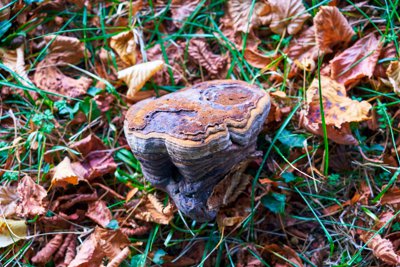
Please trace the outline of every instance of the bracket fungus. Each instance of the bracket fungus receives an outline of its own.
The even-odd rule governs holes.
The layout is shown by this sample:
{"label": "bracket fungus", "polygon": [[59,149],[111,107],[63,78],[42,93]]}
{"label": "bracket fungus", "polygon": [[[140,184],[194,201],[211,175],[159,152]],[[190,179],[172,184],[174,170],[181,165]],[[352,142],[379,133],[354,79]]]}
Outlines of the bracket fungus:
{"label": "bracket fungus", "polygon": [[196,221],[207,221],[215,218],[217,211],[207,208],[207,200],[213,192],[213,188],[238,164],[246,159],[255,152],[257,137],[268,114],[270,107],[270,100],[268,94],[256,86],[240,81],[224,80],[199,83],[194,86],[154,99],[148,99],[135,104],[128,111],[125,121],[124,130],[129,144],[134,154],[141,163],[143,173],[146,179],[156,187],[166,192],[171,196],[179,210]]}

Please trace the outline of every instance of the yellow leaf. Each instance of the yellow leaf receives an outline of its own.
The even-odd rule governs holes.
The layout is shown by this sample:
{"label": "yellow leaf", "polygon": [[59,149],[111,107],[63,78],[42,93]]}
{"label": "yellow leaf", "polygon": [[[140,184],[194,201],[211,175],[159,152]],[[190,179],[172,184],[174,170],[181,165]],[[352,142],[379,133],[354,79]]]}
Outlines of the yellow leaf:
{"label": "yellow leaf", "polygon": [[389,81],[393,87],[395,93],[400,94],[400,70],[399,61],[395,61],[391,62],[386,72],[388,77]]}
{"label": "yellow leaf", "polygon": [[74,185],[78,184],[78,177],[75,173],[72,168],[70,159],[67,157],[65,157],[64,160],[59,163],[53,170],[53,177],[51,182],[52,186],[59,186],[66,187],[68,183],[69,184],[73,184]]}
{"label": "yellow leaf", "polygon": [[32,85],[32,83],[28,76],[28,75],[25,69],[24,52],[24,47],[23,45],[21,46],[15,50],[0,49],[0,54],[2,58],[3,62],[4,65],[17,74],[16,79],[20,81],[23,85],[28,86]]}
{"label": "yellow leaf", "polygon": [[129,31],[120,33],[119,34],[112,37],[110,41],[110,47],[114,49],[122,60],[124,62],[130,66],[135,64],[136,62],[137,55],[136,48],[136,43],[134,34],[133,30]]}
{"label": "yellow leaf", "polygon": [[6,247],[22,239],[25,239],[27,235],[27,227],[25,221],[26,220],[16,220],[2,219],[1,217],[0,222],[0,247]]}
{"label": "yellow leaf", "polygon": [[124,81],[128,85],[128,89],[127,96],[132,98],[138,90],[139,91],[144,85],[157,71],[161,70],[164,66],[164,62],[161,60],[156,60],[149,62],[143,63],[130,67],[118,72],[118,78]]}
{"label": "yellow leaf", "polygon": [[[352,99],[346,96],[346,90],[343,85],[326,76],[321,76],[321,84],[322,98],[326,123],[328,125],[333,125],[341,129],[342,124],[348,122],[360,122],[369,119],[368,113],[372,105],[365,101],[360,102]],[[309,104],[308,117],[312,122],[321,123],[320,98],[318,90],[319,83],[318,78],[315,78],[311,85],[307,90],[307,103]]]}

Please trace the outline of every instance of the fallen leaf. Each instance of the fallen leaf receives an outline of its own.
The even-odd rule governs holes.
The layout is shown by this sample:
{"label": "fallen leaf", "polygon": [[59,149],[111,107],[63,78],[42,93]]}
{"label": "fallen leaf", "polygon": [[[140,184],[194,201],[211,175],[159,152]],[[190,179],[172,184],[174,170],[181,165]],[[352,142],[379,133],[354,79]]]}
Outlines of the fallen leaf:
{"label": "fallen leaf", "polygon": [[389,81],[393,87],[394,92],[398,94],[400,94],[400,70],[399,61],[392,61],[387,69],[386,73],[388,77]]}
{"label": "fallen leaf", "polygon": [[130,251],[129,247],[125,247],[121,252],[112,259],[107,265],[107,267],[116,267],[120,266],[125,259],[129,256],[130,252]]}
{"label": "fallen leaf", "polygon": [[125,63],[129,66],[136,64],[137,54],[135,36],[134,30],[129,30],[131,31],[122,32],[110,38],[110,47],[114,49],[122,60]]}
{"label": "fallen leaf", "polygon": [[400,189],[398,188],[390,188],[382,197],[380,200],[381,205],[392,204],[390,205],[399,204],[400,202]]}
{"label": "fallen leaf", "polygon": [[105,228],[110,222],[112,220],[112,216],[111,212],[108,208],[106,202],[101,200],[99,200],[94,202],[90,202],[88,206],[88,209],[85,215],[95,222],[101,226]]}
{"label": "fallen leaf", "polygon": [[138,64],[118,72],[118,79],[123,80],[128,86],[127,97],[134,97],[135,93],[141,89],[144,85],[157,71],[161,70],[164,66],[164,62],[161,60],[154,61]]}
{"label": "fallen leaf", "polygon": [[356,83],[363,77],[372,77],[382,46],[382,42],[377,38],[375,34],[372,33],[359,40],[352,46],[345,50],[330,61],[331,71],[331,77],[340,83],[346,86]]}
{"label": "fallen leaf", "polygon": [[37,184],[33,181],[31,177],[26,176],[20,180],[17,189],[20,199],[18,205],[16,209],[16,213],[20,216],[24,217],[29,216],[34,216],[44,214],[46,210],[45,207],[45,203],[44,199],[47,195],[46,191],[41,185]]}
{"label": "fallen leaf", "polygon": [[304,266],[301,259],[293,249],[285,245],[281,246],[280,246],[276,244],[272,244],[264,246],[262,255],[266,252],[271,256],[275,263],[276,264],[272,266],[289,266],[287,264],[289,261],[291,266],[292,265],[299,267],[303,267]]}
{"label": "fallen leaf", "polygon": [[64,238],[63,234],[57,234],[31,259],[32,262],[37,264],[38,263],[47,263],[52,257],[62,244]]}
{"label": "fallen leaf", "polygon": [[127,247],[130,243],[128,237],[119,230],[112,230],[96,227],[94,232],[86,239],[78,249],[77,255],[70,264],[69,267],[82,267],[101,266],[102,260],[106,257],[111,260],[115,258],[120,254],[123,249]]}
{"label": "fallen leaf", "polygon": [[[359,122],[369,119],[368,113],[371,108],[371,105],[365,101],[360,102],[349,98],[346,95],[346,91],[343,85],[325,76],[321,76],[321,81],[322,100],[324,111],[325,120],[328,130],[328,137],[334,141],[343,144],[356,144],[357,142],[352,135],[347,123],[354,122]],[[302,125],[308,130],[316,134],[323,136],[321,114],[320,108],[319,83],[318,79],[316,77],[306,92],[308,108],[304,113]]]}
{"label": "fallen leaf", "polygon": [[244,0],[229,0],[227,3],[228,12],[231,19],[233,23],[234,30],[242,32],[249,32],[252,28],[260,25],[264,25],[269,24],[271,19],[269,15],[271,8],[269,4],[264,2],[256,2],[253,7],[253,11],[251,14],[252,8],[252,1]]}
{"label": "fallen leaf", "polygon": [[191,1],[185,0],[172,0],[171,4],[170,9],[172,16],[173,23],[178,27],[182,27],[185,20],[191,15],[192,15],[198,5],[200,1],[198,0],[189,0]]}
{"label": "fallen leaf", "polygon": [[0,211],[1,217],[6,218],[7,218],[15,214],[16,212],[17,205],[19,198],[16,187],[12,186],[6,186],[4,185],[0,187]]}
{"label": "fallen leaf", "polygon": [[84,43],[82,43],[76,38],[72,37],[48,35],[44,37],[46,43],[50,44],[48,48],[49,52],[46,56],[37,66],[33,79],[36,86],[43,90],[60,94],[71,97],[77,97],[85,94],[92,83],[91,79],[83,77],[76,79],[67,76],[61,71],[59,67],[65,67],[69,64],[76,65],[87,55],[91,55],[85,51]]}
{"label": "fallen leaf", "polygon": [[339,10],[337,7],[331,6],[322,6],[314,18],[314,23],[316,35],[316,39],[319,50],[323,53],[332,53],[335,46],[340,45],[344,46],[349,43],[352,37],[355,33],[349,24],[347,20]]}
{"label": "fallen leaf", "polygon": [[252,177],[244,173],[245,170],[249,163],[249,161],[245,161],[240,163],[215,186],[210,196],[207,201],[207,207],[211,210],[218,209],[223,206],[225,206],[235,201],[238,197],[246,188],[250,181]]}
{"label": "fallen leaf", "polygon": [[161,224],[168,225],[171,220],[173,219],[174,215],[170,202],[166,207],[153,195],[149,194],[144,198],[144,203],[136,209],[135,218],[141,220],[148,222],[155,222]]}
{"label": "fallen leaf", "polygon": [[380,234],[376,234],[373,232],[364,232],[364,233],[360,235],[360,239],[365,243],[367,243],[367,246],[373,251],[373,255],[387,264],[393,265],[397,265],[400,264],[400,256],[396,254],[392,243],[390,240],[383,238]]}
{"label": "fallen leaf", "polygon": [[[368,102],[364,101],[359,102],[346,96],[347,95],[345,87],[330,78],[325,76],[321,76],[321,83],[322,99],[324,110],[325,120],[327,125],[333,125],[339,129],[343,123],[350,122],[360,122],[369,119],[368,113],[372,106]],[[307,103],[309,105],[308,116],[312,123],[321,123],[320,99],[319,92],[319,83],[318,78],[315,78],[310,86],[306,91]]]}
{"label": "fallen leaf", "polygon": [[117,166],[112,156],[109,152],[103,151],[93,151],[89,154],[88,154],[84,160],[79,162],[73,162],[71,165],[73,170],[81,179],[92,180],[101,176],[112,173],[116,170]]}
{"label": "fallen leaf", "polygon": [[191,39],[189,43],[188,53],[196,62],[210,73],[210,74],[215,75],[219,74],[226,65],[226,59],[220,55],[213,54],[210,50],[207,44],[203,40],[195,39]]}
{"label": "fallen leaf", "polygon": [[[315,41],[315,27],[313,26],[302,31],[299,35],[294,37],[290,42],[288,48],[285,50],[289,58],[295,62],[297,61],[305,65],[306,62],[313,62],[315,67],[315,62],[318,56],[318,48]],[[297,65],[293,65],[291,71],[291,76],[298,72],[297,71],[299,66]],[[312,69],[307,71],[312,71]]]}
{"label": "fallen leaf", "polygon": [[269,64],[272,62],[271,58],[267,56],[263,55],[257,51],[252,49],[246,48],[243,55],[247,62],[252,66],[256,68],[260,68],[260,69],[264,68]]}
{"label": "fallen leaf", "polygon": [[59,163],[53,170],[53,176],[51,182],[52,186],[61,186],[65,188],[68,184],[78,185],[78,177],[75,173],[72,168],[70,159],[67,157],[65,157],[64,160]]}
{"label": "fallen leaf", "polygon": [[25,69],[24,47],[23,45],[21,46],[15,50],[0,49],[0,55],[2,59],[4,65],[12,71],[15,72],[15,79],[21,83],[22,85],[30,87],[33,85],[31,80],[29,79],[28,74]]}
{"label": "fallen leaf", "polygon": [[27,227],[25,221],[26,220],[13,220],[0,218],[0,246],[1,248],[6,247],[17,242],[18,241],[27,237]]}
{"label": "fallen leaf", "polygon": [[101,139],[94,134],[90,134],[84,138],[79,141],[74,143],[69,146],[71,149],[76,150],[82,154],[82,156],[86,157],[90,152],[95,151],[102,150],[106,150],[107,148],[104,144]]}
{"label": "fallen leaf", "polygon": [[307,12],[302,2],[303,1],[291,0],[284,1],[276,0],[268,0],[271,6],[271,11],[272,17],[270,27],[273,32],[282,35],[285,33],[291,35],[295,34],[300,31],[304,23],[310,16]]}

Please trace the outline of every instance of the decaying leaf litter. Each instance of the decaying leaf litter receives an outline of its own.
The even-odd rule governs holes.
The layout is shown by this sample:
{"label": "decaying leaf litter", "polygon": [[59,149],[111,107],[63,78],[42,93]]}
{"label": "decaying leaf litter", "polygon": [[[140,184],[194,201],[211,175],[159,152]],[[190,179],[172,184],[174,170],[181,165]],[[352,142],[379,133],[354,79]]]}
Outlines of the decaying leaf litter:
{"label": "decaying leaf litter", "polygon": [[[399,78],[398,39],[399,7],[394,1],[252,1],[238,0],[216,1],[79,1],[59,0],[55,1],[0,1],[1,44],[0,153],[0,208],[1,212],[0,261],[3,265],[28,264],[35,266],[133,266],[151,265],[182,266],[377,266],[400,264],[399,239],[400,227],[399,214],[400,192],[398,187],[399,163]],[[269,92],[272,98],[272,107],[258,140],[258,149],[264,153],[250,162],[243,179],[251,179],[248,183],[234,181],[232,185],[244,184],[236,202],[223,208],[214,222],[196,223],[181,215],[166,194],[151,187],[144,179],[139,164],[130,151],[122,130],[126,109],[139,100],[162,95],[204,81],[227,78],[248,81]]]}

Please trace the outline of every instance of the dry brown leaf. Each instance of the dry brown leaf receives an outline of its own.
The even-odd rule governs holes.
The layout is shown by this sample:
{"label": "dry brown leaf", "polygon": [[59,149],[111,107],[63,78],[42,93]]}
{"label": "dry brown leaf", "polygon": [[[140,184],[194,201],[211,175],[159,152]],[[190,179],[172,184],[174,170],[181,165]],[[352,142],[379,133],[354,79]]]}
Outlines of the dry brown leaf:
{"label": "dry brown leaf", "polygon": [[220,55],[213,54],[210,50],[206,42],[202,40],[196,39],[191,39],[189,43],[188,54],[201,66],[208,71],[211,75],[218,75],[223,69],[226,65],[226,59]]}
{"label": "dry brown leaf", "polygon": [[101,266],[102,261],[105,256],[109,259],[113,259],[119,255],[120,255],[121,251],[130,244],[129,239],[119,230],[110,230],[96,227],[94,232],[86,239],[78,249],[77,255],[74,260],[70,263],[69,267],[74,267]]}
{"label": "dry brown leaf", "polygon": [[120,266],[125,259],[129,256],[130,252],[130,251],[129,247],[125,247],[122,251],[107,264],[107,267],[116,267]]}
{"label": "dry brown leaf", "polygon": [[76,150],[82,154],[82,156],[86,157],[90,152],[95,151],[102,150],[106,150],[107,148],[104,144],[101,139],[94,134],[90,134],[84,138],[79,141],[74,143],[69,146],[72,149]]}
{"label": "dry brown leaf", "polygon": [[400,264],[400,256],[396,254],[392,243],[390,240],[382,238],[383,237],[379,234],[375,234],[374,232],[366,232],[360,235],[360,239],[365,243],[367,243],[367,246],[373,251],[373,255],[387,264],[393,265],[397,265]]}
{"label": "dry brown leaf", "polygon": [[105,228],[109,223],[112,219],[112,215],[110,210],[108,209],[107,204],[106,202],[102,200],[97,200],[99,201],[91,202],[89,203],[87,212],[84,214],[88,217],[95,222],[101,226]]}
{"label": "dry brown leaf", "polygon": [[198,0],[172,0],[171,4],[170,9],[172,16],[173,22],[177,27],[181,27],[183,26],[183,22],[193,13],[200,1]]}
{"label": "dry brown leaf", "polygon": [[382,46],[382,43],[373,32],[359,40],[352,46],[345,50],[330,61],[331,71],[331,77],[346,86],[354,84],[364,77],[372,77]]}
{"label": "dry brown leaf", "polygon": [[103,258],[104,258],[104,253],[98,245],[98,242],[94,233],[92,233],[78,248],[78,249],[77,253],[74,259],[70,262],[69,267],[88,267],[101,266]]}
{"label": "dry brown leaf", "polygon": [[126,32],[122,32],[110,38],[110,47],[114,49],[122,60],[125,63],[129,66],[135,65],[137,57],[136,43],[135,37],[134,30],[131,30]]}
{"label": "dry brown leaf", "polygon": [[258,51],[247,48],[246,48],[243,55],[247,62],[252,66],[256,68],[261,68],[261,69],[265,67],[272,62],[271,58],[267,56],[260,54]]}
{"label": "dry brown leaf", "polygon": [[4,65],[17,74],[15,78],[18,81],[23,85],[26,86],[31,86],[33,82],[29,79],[28,74],[25,69],[24,47],[23,45],[21,46],[15,50],[0,49],[0,55],[2,59]]}
{"label": "dry brown leaf", "polygon": [[0,248],[6,247],[22,239],[25,239],[27,235],[27,226],[25,222],[25,220],[13,220],[0,218]]}
{"label": "dry brown leaf", "polygon": [[233,25],[235,31],[245,32],[249,32],[252,28],[260,25],[264,25],[269,24],[271,18],[269,15],[271,8],[269,4],[264,2],[256,2],[254,5],[253,12],[249,18],[250,14],[252,10],[252,1],[244,0],[229,0],[227,3],[228,12],[231,19],[232,19]]}
{"label": "dry brown leaf", "polygon": [[2,218],[7,218],[15,214],[19,198],[16,187],[12,186],[1,186],[0,189],[0,214]]}
{"label": "dry brown leaf", "polygon": [[400,202],[400,189],[398,188],[391,188],[384,194],[380,200],[381,205],[392,204],[390,205],[399,204]]}
{"label": "dry brown leaf", "polygon": [[141,89],[144,85],[153,75],[164,67],[164,62],[161,60],[156,60],[154,61],[138,64],[118,72],[118,79],[123,80],[128,86],[127,97],[134,97],[135,93]]}
{"label": "dry brown leaf", "polygon": [[57,234],[31,259],[32,262],[37,264],[38,263],[47,263],[53,255],[58,249],[61,245],[63,241],[64,237],[63,234]]}
{"label": "dry brown leaf", "polygon": [[[288,266],[287,263],[290,262],[290,266],[293,265],[298,267],[302,267],[304,266],[301,259],[293,249],[285,245],[282,246],[282,247],[276,244],[270,244],[272,245],[268,245],[264,246],[263,251],[268,252],[273,259],[274,259],[275,263],[276,264],[272,266]],[[277,254],[281,256],[281,257],[275,255]]]}
{"label": "dry brown leaf", "polygon": [[352,37],[355,33],[349,24],[346,18],[340,12],[337,7],[331,6],[322,6],[319,11],[314,18],[314,23],[316,34],[316,40],[319,48],[322,53],[329,53],[333,52],[333,48],[338,45],[345,45],[349,43]]}
{"label": "dry brown leaf", "polygon": [[[322,99],[324,110],[325,120],[328,131],[328,137],[335,142],[343,144],[357,144],[357,142],[352,135],[348,123],[353,122],[359,122],[369,119],[368,113],[371,108],[371,105],[365,101],[360,102],[349,98],[346,95],[346,91],[343,85],[338,83],[330,78],[325,76],[321,76],[321,83]],[[319,95],[318,89],[319,85],[318,77],[315,79],[307,90],[307,100],[308,108],[304,113],[302,124],[305,128],[315,134],[322,135],[323,137]]]}
{"label": "dry brown leaf", "polygon": [[148,222],[155,222],[161,224],[168,225],[173,218],[174,217],[174,213],[172,209],[172,205],[170,203],[165,207],[154,195],[148,194],[145,199],[144,203],[138,207],[135,214],[135,218],[141,220]]}
{"label": "dry brown leaf", "polygon": [[86,55],[90,55],[85,50],[84,44],[80,42],[77,38],[62,36],[57,36],[49,35],[44,38],[47,43],[51,43],[49,47],[49,52],[46,56],[37,66],[33,79],[36,86],[43,90],[52,92],[72,97],[77,97],[85,94],[92,83],[91,79],[84,77],[80,77],[78,80],[67,76],[61,71],[59,67],[64,67],[70,64],[74,65],[79,63]]}
{"label": "dry brown leaf", "polygon": [[207,205],[208,209],[212,210],[217,209],[230,203],[234,202],[238,197],[246,188],[251,179],[251,176],[244,173],[245,170],[248,165],[249,161],[245,161],[240,163],[227,175],[215,186],[210,196],[207,201]]}
{"label": "dry brown leaf", "polygon": [[271,6],[271,11],[272,17],[270,27],[273,32],[282,35],[285,33],[291,35],[295,34],[300,31],[304,23],[310,16],[307,12],[302,2],[297,0],[288,0],[284,1],[278,0],[268,0]]}
{"label": "dry brown leaf", "polygon": [[45,207],[45,203],[44,199],[47,195],[46,191],[41,185],[37,184],[33,181],[31,177],[26,176],[20,180],[17,189],[20,199],[18,205],[16,209],[16,213],[20,216],[24,217],[29,216],[34,216],[44,214],[46,210]]}
{"label": "dry brown leaf", "polygon": [[112,156],[109,152],[103,151],[92,151],[83,161],[75,162],[71,164],[73,171],[80,177],[78,178],[89,180],[89,181],[107,174],[112,173],[116,170],[117,166]]}
{"label": "dry brown leaf", "polygon": [[392,61],[389,66],[386,72],[386,73],[388,77],[389,81],[393,87],[394,92],[398,94],[400,94],[400,70],[399,61]]}
{"label": "dry brown leaf", "polygon": [[[318,48],[315,41],[315,30],[314,25],[302,31],[299,35],[295,37],[291,40],[287,49],[286,50],[288,57],[298,64],[293,65],[289,76],[293,76],[298,70],[298,68],[302,69],[306,69],[308,71],[313,71],[315,68],[315,62],[318,56]],[[304,66],[304,68],[301,67]]]}
{"label": "dry brown leaf", "polygon": [[51,182],[52,186],[61,186],[65,188],[68,184],[78,185],[78,177],[75,173],[72,168],[70,159],[67,157],[65,157],[64,160],[59,163],[53,170],[53,176]]}

